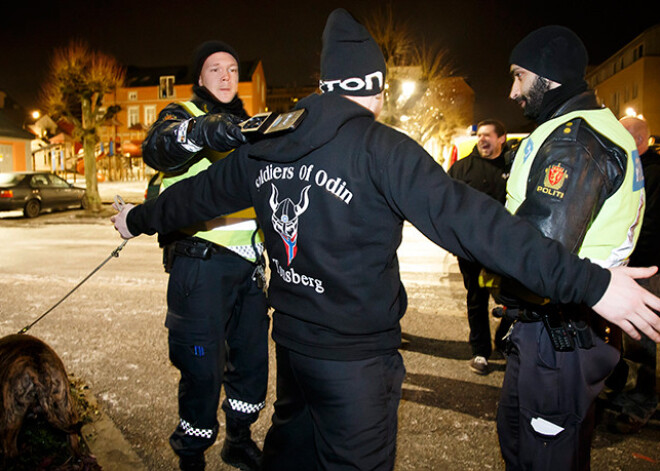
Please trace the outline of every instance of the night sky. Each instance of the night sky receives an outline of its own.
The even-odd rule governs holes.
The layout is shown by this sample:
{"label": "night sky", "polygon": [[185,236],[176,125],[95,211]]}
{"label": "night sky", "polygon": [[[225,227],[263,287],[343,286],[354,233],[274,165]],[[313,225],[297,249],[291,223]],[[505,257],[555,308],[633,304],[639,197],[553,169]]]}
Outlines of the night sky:
{"label": "night sky", "polygon": [[[364,17],[384,2],[360,0],[340,1],[257,1],[253,0],[219,1],[84,1],[15,2],[4,8],[0,37],[0,88],[28,108],[38,107],[38,92],[45,75],[53,48],[66,45],[70,38],[85,39],[93,48],[115,56],[122,64],[141,66],[188,65],[192,51],[197,44],[208,39],[221,39],[233,45],[243,60],[262,59],[268,86],[315,85],[314,77],[318,70],[322,31],[328,14],[336,7],[345,7],[358,17]],[[510,83],[508,72],[508,55],[513,46],[527,33],[538,27],[549,24],[561,24],[574,29],[586,44],[593,65],[600,63],[649,27],[660,22],[658,2],[654,0],[621,2],[614,8],[610,2],[579,1],[559,2],[472,0],[446,0],[430,1],[408,0],[391,2],[398,16],[409,21],[421,39],[447,49],[457,75],[464,76],[475,91],[475,120],[491,117],[501,118],[512,132],[526,124],[518,107],[507,99]],[[645,4],[655,4],[652,11],[641,6]]]}

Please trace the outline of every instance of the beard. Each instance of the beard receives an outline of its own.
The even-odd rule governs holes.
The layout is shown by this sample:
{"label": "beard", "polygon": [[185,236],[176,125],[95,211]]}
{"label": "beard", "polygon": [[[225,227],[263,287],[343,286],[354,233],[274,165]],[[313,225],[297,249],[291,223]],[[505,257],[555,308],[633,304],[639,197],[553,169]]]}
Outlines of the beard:
{"label": "beard", "polygon": [[523,108],[523,115],[530,119],[535,120],[539,117],[542,107],[543,98],[545,94],[549,89],[550,85],[548,80],[542,77],[537,76],[532,86],[527,93],[520,96],[516,100]]}

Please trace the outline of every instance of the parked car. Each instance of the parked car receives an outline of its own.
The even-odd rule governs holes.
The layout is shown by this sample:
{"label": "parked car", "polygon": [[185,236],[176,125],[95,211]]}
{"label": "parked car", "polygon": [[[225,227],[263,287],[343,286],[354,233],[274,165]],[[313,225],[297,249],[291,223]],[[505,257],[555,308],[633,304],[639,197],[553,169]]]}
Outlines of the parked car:
{"label": "parked car", "polygon": [[38,216],[43,210],[64,209],[73,207],[78,208],[87,208],[87,201],[85,189],[74,186],[53,173],[47,172],[17,172],[13,173],[0,173],[0,211],[4,211],[22,209],[25,216],[31,218]]}

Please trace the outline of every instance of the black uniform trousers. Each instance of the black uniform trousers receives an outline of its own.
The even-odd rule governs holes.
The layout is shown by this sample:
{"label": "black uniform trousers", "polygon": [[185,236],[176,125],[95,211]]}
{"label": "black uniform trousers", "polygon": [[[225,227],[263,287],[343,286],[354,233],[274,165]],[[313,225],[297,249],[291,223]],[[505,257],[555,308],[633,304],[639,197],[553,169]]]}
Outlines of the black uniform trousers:
{"label": "black uniform trousers", "polygon": [[[469,328],[469,342],[472,352],[472,356],[482,356],[487,359],[491,357],[492,349],[490,327],[489,308],[489,291],[479,285],[479,277],[482,267],[480,264],[458,257],[459,268],[463,277],[464,285],[467,291],[467,313]],[[495,344],[503,350],[503,338],[506,334],[512,322],[504,316],[501,320],[495,333]]]}
{"label": "black uniform trousers", "polygon": [[510,348],[497,416],[497,427],[501,451],[508,471],[537,470],[590,470],[590,450],[594,427],[594,400],[603,387],[605,378],[611,373],[620,358],[617,349],[605,343],[592,332],[595,346],[589,349],[578,348],[570,352],[558,352],[553,349],[547,332],[542,322],[523,323],[516,322],[510,337]]}
{"label": "black uniform trousers", "polygon": [[251,423],[255,421],[266,397],[268,369],[268,336],[269,320],[265,295],[252,278],[254,265],[236,254],[220,251],[205,259],[176,255],[171,269],[167,294],[168,308],[166,323],[169,333],[170,360],[181,373],[178,392],[180,423],[170,438],[171,447],[180,457],[200,454],[214,443],[218,432],[217,412],[221,388],[224,383],[226,398],[222,406],[227,416]]}
{"label": "black uniform trousers", "polygon": [[268,471],[317,470],[350,471],[361,470],[390,470],[394,468],[397,428],[397,413],[405,370],[401,356],[398,351],[364,360],[350,361],[325,360],[302,355],[277,345],[277,398],[271,426],[265,439],[263,469]]}

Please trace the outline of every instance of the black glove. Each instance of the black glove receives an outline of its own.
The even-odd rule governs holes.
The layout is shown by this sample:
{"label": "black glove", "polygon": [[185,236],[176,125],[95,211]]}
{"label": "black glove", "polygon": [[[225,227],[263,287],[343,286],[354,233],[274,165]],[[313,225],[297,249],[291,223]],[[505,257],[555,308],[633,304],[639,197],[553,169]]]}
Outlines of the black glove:
{"label": "black glove", "polygon": [[202,147],[207,147],[220,152],[226,152],[242,144],[247,142],[237,123],[242,120],[230,114],[208,114],[195,118],[191,121],[187,131],[187,138],[195,145]]}

